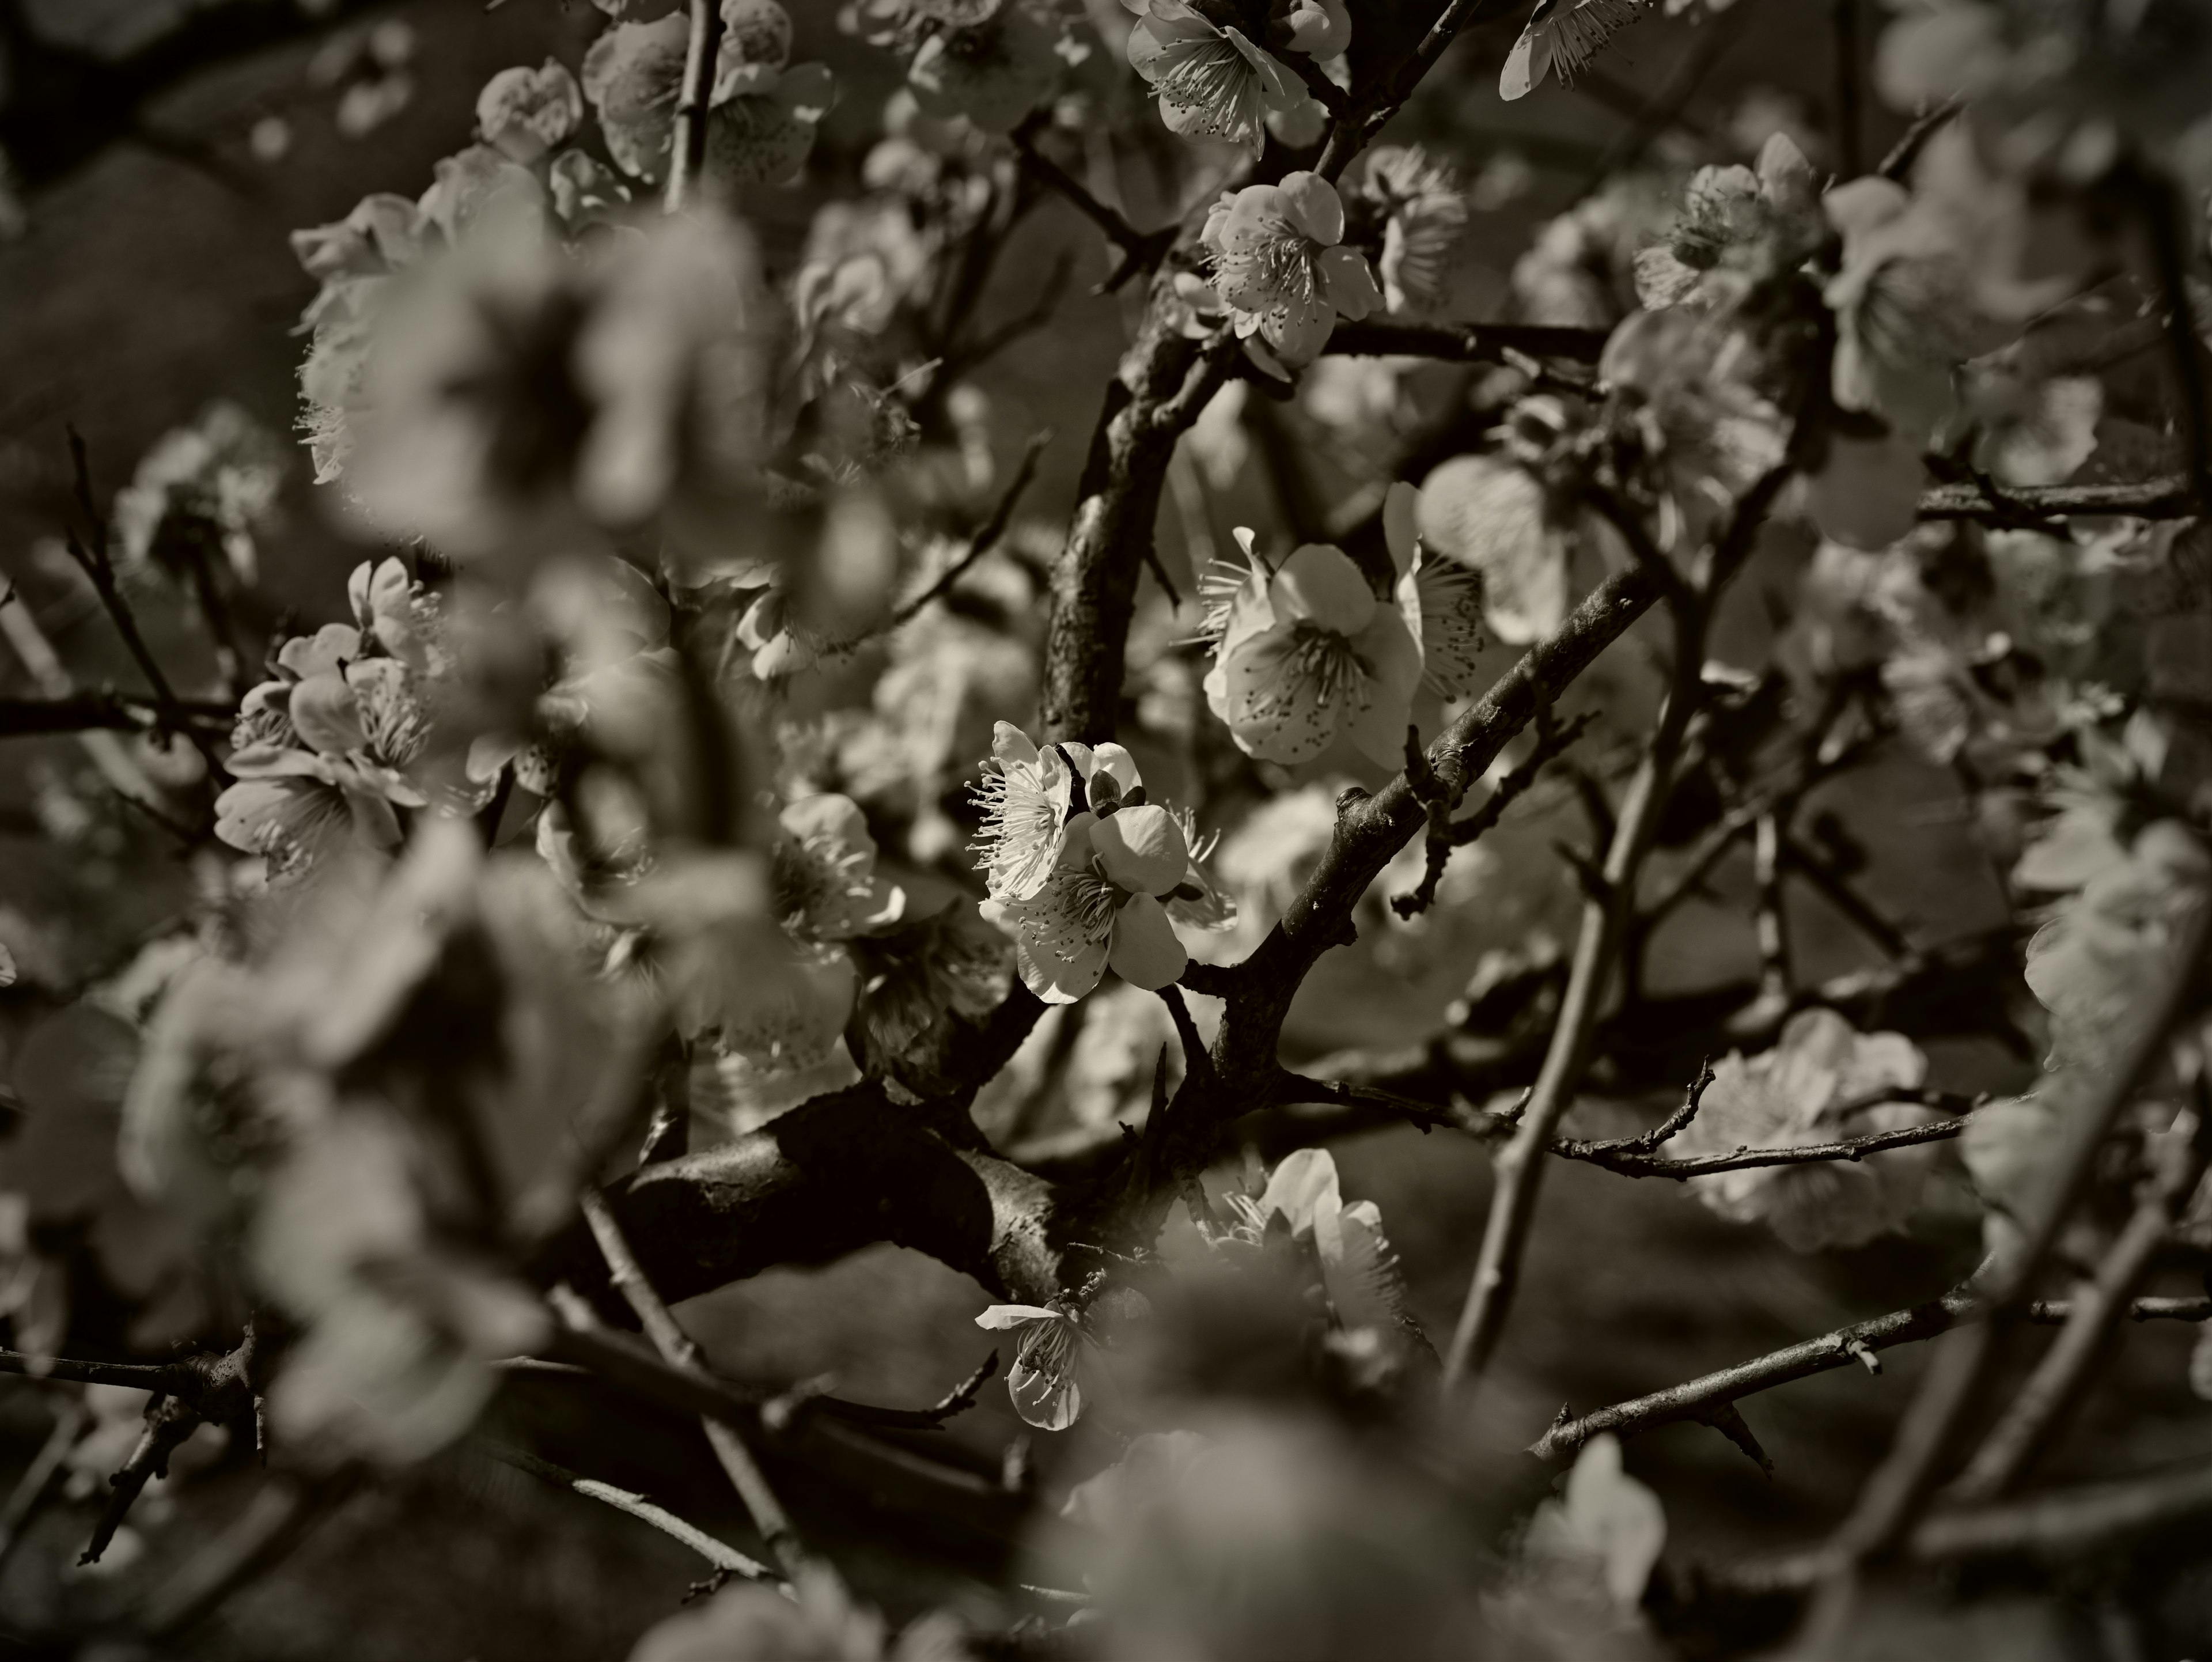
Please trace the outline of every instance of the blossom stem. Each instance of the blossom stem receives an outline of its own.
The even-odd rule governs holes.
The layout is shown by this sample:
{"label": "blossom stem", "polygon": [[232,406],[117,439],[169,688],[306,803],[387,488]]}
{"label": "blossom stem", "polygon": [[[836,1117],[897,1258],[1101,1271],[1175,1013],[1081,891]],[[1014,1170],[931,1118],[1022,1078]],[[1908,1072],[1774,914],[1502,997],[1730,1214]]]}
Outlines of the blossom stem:
{"label": "blossom stem", "polygon": [[670,168],[665,200],[665,211],[675,214],[690,205],[690,198],[703,167],[707,146],[707,125],[719,51],[725,26],[718,0],[690,0],[689,31],[684,70],[672,134]]}

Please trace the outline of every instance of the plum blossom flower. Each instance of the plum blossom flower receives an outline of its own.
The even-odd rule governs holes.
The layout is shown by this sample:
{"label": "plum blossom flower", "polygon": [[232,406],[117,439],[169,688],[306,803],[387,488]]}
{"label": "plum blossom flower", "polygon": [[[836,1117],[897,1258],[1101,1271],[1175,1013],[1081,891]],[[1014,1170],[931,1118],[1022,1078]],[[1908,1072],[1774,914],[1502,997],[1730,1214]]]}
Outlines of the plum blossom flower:
{"label": "plum blossom flower", "polygon": [[[1885,1089],[1910,1093],[1923,1082],[1927,1061],[1909,1039],[1898,1033],[1861,1034],[1832,1010],[1809,1010],[1790,1019],[1774,1049],[1748,1059],[1735,1052],[1717,1065],[1696,1117],[1674,1138],[1670,1150],[1680,1158],[1825,1141],[1923,1123],[1934,1111],[1902,1102],[1880,1100]],[[1785,1244],[1799,1252],[1859,1244],[1903,1226],[1917,1205],[1936,1148],[1927,1145],[1885,1152],[1858,1161],[1758,1167],[1691,1178],[1688,1186],[1710,1209],[1735,1221],[1765,1221]]]}
{"label": "plum blossom flower", "polygon": [[1237,335],[1249,342],[1255,335],[1282,363],[1295,368],[1312,361],[1325,347],[1339,314],[1358,320],[1382,305],[1382,295],[1363,255],[1343,245],[1346,216],[1335,186],[1314,172],[1287,174],[1279,185],[1254,185],[1223,197],[1210,212],[1200,240],[1212,258],[1216,292],[1231,314]]}
{"label": "plum blossom flower", "polygon": [[987,132],[1010,132],[1050,89],[1061,64],[1054,32],[1020,3],[1008,3],[970,25],[940,28],[923,41],[909,65],[908,78],[922,113],[940,120],[963,116]]}
{"label": "plum blossom flower", "polygon": [[349,582],[356,624],[326,625],[313,636],[289,640],[276,654],[278,678],[251,689],[242,700],[228,766],[235,781],[216,801],[216,835],[232,846],[267,857],[272,876],[296,875],[349,831],[377,847],[396,847],[403,830],[397,810],[425,807],[437,796],[447,807],[473,805],[442,792],[424,769],[434,690],[451,667],[436,601],[410,581],[402,561],[358,566]]}
{"label": "plum blossom flower", "polygon": [[1326,1149],[1304,1149],[1286,1156],[1273,1170],[1261,1194],[1231,1193],[1228,1197],[1233,1221],[1225,1239],[1244,1248],[1261,1245],[1278,1217],[1293,1239],[1310,1238],[1321,1267],[1323,1286],[1338,1323],[1347,1330],[1375,1329],[1419,1335],[1419,1330],[1410,1312],[1403,1271],[1382,1230],[1379,1208],[1369,1199],[1346,1204],[1341,1199],[1339,1174],[1332,1155]]}
{"label": "plum blossom flower", "polygon": [[542,160],[577,130],[583,117],[583,96],[572,73],[556,60],[549,59],[540,70],[519,65],[495,74],[479,93],[477,107],[477,127],[485,143],[515,162],[527,166]]}
{"label": "plum blossom flower", "polygon": [[847,796],[826,792],[788,803],[779,814],[783,834],[773,857],[777,908],[787,932],[799,939],[830,942],[880,931],[897,924],[906,916],[907,897],[903,890],[876,872],[877,848],[861,809]]}
{"label": "plum blossom flower", "polygon": [[1551,488],[1535,469],[1543,438],[1563,427],[1566,417],[1555,400],[1541,397],[1522,401],[1503,450],[1459,456],[1438,465],[1422,483],[1415,521],[1424,545],[1481,574],[1484,612],[1491,632],[1507,645],[1526,645],[1556,630],[1567,615],[1573,593],[1572,564],[1578,533],[1591,521],[1585,513]]}
{"label": "plum blossom flower", "polygon": [[1743,299],[1754,284],[1796,269],[1821,239],[1825,228],[1811,164],[1787,133],[1777,131],[1765,141],[1755,170],[1739,165],[1703,167],[1690,179],[1680,216],[1662,240],[1637,252],[1633,265],[1638,297],[1650,310],[1684,305],[1707,310],[1727,309]]}
{"label": "plum blossom flower", "polygon": [[1057,1431],[1069,1428],[1082,1413],[1083,1396],[1078,1373],[1081,1355],[1093,1342],[1077,1315],[1060,1308],[1019,1304],[993,1305],[975,1318],[978,1326],[992,1330],[1011,1330],[1018,1335],[1016,1359],[1007,1376],[1010,1397],[1024,1421],[1040,1429]]}
{"label": "plum blossom flower", "polygon": [[1476,688],[1476,659],[1483,645],[1485,590],[1482,571],[1429,547],[1419,533],[1420,492],[1408,482],[1398,481],[1386,493],[1383,517],[1386,545],[1397,571],[1396,600],[1401,612],[1421,651],[1423,689],[1449,702],[1470,696]]}
{"label": "plum blossom flower", "polygon": [[1546,75],[1555,71],[1562,85],[1568,85],[1619,29],[1636,21],[1645,9],[1636,0],[1540,0],[1508,57],[1500,75],[1499,96],[1509,102],[1524,96],[1543,81]]}
{"label": "plum blossom flower", "polygon": [[1448,302],[1469,221],[1469,204],[1455,175],[1432,161],[1419,147],[1382,146],[1371,151],[1360,192],[1386,214],[1378,271],[1389,310],[1419,315],[1433,313]]}
{"label": "plum blossom flower", "polygon": [[[1170,131],[1187,138],[1209,138],[1261,148],[1268,116],[1307,119],[1306,106],[1316,103],[1297,77],[1272,52],[1232,25],[1215,23],[1188,0],[1122,0],[1139,18],[1128,40],[1127,54],[1131,65],[1155,91],[1163,120]],[[1326,46],[1339,32],[1335,16],[1343,8],[1322,0],[1297,8],[1291,32],[1318,46]],[[1348,40],[1348,15],[1340,31]]]}
{"label": "plum blossom flower", "polygon": [[1212,608],[1202,632],[1215,650],[1204,685],[1208,703],[1246,754],[1288,765],[1311,760],[1342,735],[1372,760],[1387,764],[1401,756],[1413,697],[1422,677],[1421,648],[1400,608],[1377,600],[1360,568],[1333,545],[1303,545],[1273,570],[1256,553],[1252,532],[1241,527],[1236,533],[1249,563],[1243,569],[1218,563],[1202,587]]}
{"label": "plum blossom flower", "polygon": [[1040,752],[1018,730],[1001,723],[979,796],[987,811],[982,840],[976,845],[991,892],[982,914],[1015,940],[1018,969],[1025,985],[1048,1003],[1072,1003],[1094,989],[1109,966],[1132,985],[1155,990],[1180,976],[1188,959],[1174,924],[1206,929],[1225,926],[1231,909],[1198,865],[1211,843],[1195,841],[1191,817],[1149,802],[1133,758],[1119,745],[1056,744]]}
{"label": "plum blossom flower", "polygon": [[287,461],[282,443],[234,402],[213,402],[190,425],[168,431],[140,460],[131,484],[116,493],[113,524],[126,561],[148,562],[182,576],[203,554],[218,555],[241,582],[255,581],[257,560],[254,534],[273,518]]}

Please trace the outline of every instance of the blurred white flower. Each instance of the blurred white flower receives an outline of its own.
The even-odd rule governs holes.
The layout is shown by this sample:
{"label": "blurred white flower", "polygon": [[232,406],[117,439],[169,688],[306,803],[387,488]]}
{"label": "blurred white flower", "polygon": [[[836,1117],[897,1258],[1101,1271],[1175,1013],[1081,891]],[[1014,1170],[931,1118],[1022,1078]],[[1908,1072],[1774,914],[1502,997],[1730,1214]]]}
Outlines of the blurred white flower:
{"label": "blurred white flower", "polygon": [[1484,616],[1496,637],[1510,645],[1527,645],[1559,627],[1571,606],[1570,560],[1574,526],[1581,510],[1562,508],[1540,478],[1509,454],[1476,454],[1450,459],[1433,470],[1422,484],[1416,521],[1423,545],[1480,574]]}
{"label": "blurred white flower", "polygon": [[1542,1501],[1529,1521],[1503,1587],[1485,1600],[1486,1614],[1512,1653],[1576,1658],[1577,1662],[1654,1662],[1662,1653],[1641,1614],[1644,1592],[1668,1536],[1665,1513],[1656,1494],[1625,1472],[1619,1441],[1602,1434],[1584,1444],[1565,1482],[1563,1495]]}
{"label": "blurred white flower", "polygon": [[544,158],[577,131],[583,117],[583,96],[572,73],[556,60],[550,59],[538,70],[519,65],[501,71],[487,82],[478,95],[476,112],[479,132],[484,142],[513,161],[526,167]]}
{"label": "blurred white flower", "polygon": [[1469,204],[1455,175],[1433,161],[1419,146],[1379,146],[1370,151],[1359,190],[1386,214],[1378,271],[1390,311],[1420,315],[1435,312],[1449,301],[1468,227]]}
{"label": "blurred white flower", "polygon": [[1235,1191],[1227,1197],[1237,1221],[1231,1238],[1242,1245],[1260,1246],[1278,1217],[1292,1239],[1310,1238],[1321,1268],[1324,1288],[1336,1321],[1346,1330],[1375,1329],[1386,1336],[1404,1334],[1425,1345],[1409,1309],[1404,1275],[1382,1230],[1379,1208],[1370,1200],[1343,1203],[1334,1159],[1325,1148],[1294,1151],[1276,1166],[1259,1196]]}
{"label": "blurred white flower", "polygon": [[947,27],[928,36],[910,63],[908,78],[924,114],[946,121],[963,115],[985,132],[1005,133],[1016,126],[1051,88],[1062,64],[1056,48],[1057,31],[1042,21],[1020,0],[1011,0],[981,20],[963,27]]}
{"label": "blurred white flower", "polygon": [[126,562],[151,563],[180,579],[189,575],[202,557],[216,556],[246,585],[257,581],[256,531],[266,528],[275,512],[287,461],[283,444],[235,403],[219,401],[207,406],[191,425],[166,433],[141,459],[131,484],[116,493],[112,525]]}
{"label": "blurred white flower", "polygon": [[[1717,1065],[1695,1118],[1668,1146],[1670,1157],[1684,1159],[1828,1141],[1917,1124],[1937,1117],[1933,1111],[1908,1103],[1882,1101],[1886,1088],[1911,1092],[1924,1081],[1927,1060],[1909,1040],[1898,1033],[1860,1034],[1832,1010],[1809,1010],[1791,1017],[1773,1049],[1747,1059],[1735,1052]],[[1856,1245],[1904,1226],[1917,1206],[1925,1177],[1939,1151],[1931,1144],[1888,1151],[1860,1160],[1757,1167],[1691,1178],[1688,1186],[1712,1211],[1736,1221],[1765,1221],[1791,1249],[1807,1252],[1833,1245]]]}

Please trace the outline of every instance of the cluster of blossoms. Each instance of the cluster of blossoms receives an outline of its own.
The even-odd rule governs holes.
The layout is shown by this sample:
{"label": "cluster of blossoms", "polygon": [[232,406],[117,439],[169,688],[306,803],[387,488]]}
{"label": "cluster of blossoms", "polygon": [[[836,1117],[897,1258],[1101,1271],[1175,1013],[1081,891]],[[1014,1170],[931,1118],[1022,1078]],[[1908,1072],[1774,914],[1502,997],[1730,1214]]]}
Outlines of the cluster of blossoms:
{"label": "cluster of blossoms", "polygon": [[405,833],[401,814],[435,805],[441,813],[465,813],[476,805],[465,786],[441,775],[429,742],[433,709],[455,663],[446,643],[439,601],[410,578],[403,562],[392,558],[357,566],[348,586],[356,620],[287,641],[274,656],[276,678],[253,687],[242,700],[227,767],[236,781],[217,800],[216,833],[231,846],[266,857],[271,876],[299,874],[331,845],[353,837],[381,849],[397,848]]}
{"label": "cluster of blossoms", "polygon": [[1227,926],[1233,911],[1200,865],[1212,843],[1199,837],[1191,816],[1149,801],[1133,757],[1120,745],[1050,744],[1041,749],[1018,728],[1000,721],[977,799],[986,814],[977,851],[988,880],[984,915],[1014,940],[1019,975],[1029,989],[1048,1003],[1071,1003],[1095,989],[1108,967],[1134,986],[1152,990],[1170,985],[1182,974],[1189,959],[1175,926],[1209,930]]}

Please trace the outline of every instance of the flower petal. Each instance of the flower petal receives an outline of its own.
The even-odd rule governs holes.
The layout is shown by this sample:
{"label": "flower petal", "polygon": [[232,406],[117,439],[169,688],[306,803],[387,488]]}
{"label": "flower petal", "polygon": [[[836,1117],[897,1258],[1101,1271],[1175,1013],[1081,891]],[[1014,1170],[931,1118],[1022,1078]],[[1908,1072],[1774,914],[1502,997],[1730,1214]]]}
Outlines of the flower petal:
{"label": "flower petal", "polygon": [[1366,259],[1352,248],[1336,247],[1322,250],[1315,261],[1322,293],[1341,315],[1357,320],[1384,307],[1385,301]]}
{"label": "flower petal", "polygon": [[1148,894],[1134,895],[1115,917],[1109,963],[1116,974],[1132,985],[1154,991],[1176,981],[1188,965],[1188,955],[1162,904]]}
{"label": "flower petal", "polygon": [[1154,896],[1167,894],[1181,883],[1189,861],[1189,851],[1179,824],[1166,809],[1150,804],[1123,808],[1092,826],[1091,841],[1101,870],[1116,886],[1136,895]]}
{"label": "flower petal", "polygon": [[1303,170],[1285,174],[1279,186],[1282,207],[1291,222],[1307,237],[1326,248],[1341,243],[1346,221],[1341,199],[1333,184],[1316,173]]}
{"label": "flower petal", "polygon": [[1307,544],[1296,550],[1276,573],[1269,586],[1269,598],[1279,618],[1314,622],[1338,634],[1352,636],[1368,626],[1377,604],[1363,571],[1340,549],[1330,545]]}

